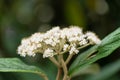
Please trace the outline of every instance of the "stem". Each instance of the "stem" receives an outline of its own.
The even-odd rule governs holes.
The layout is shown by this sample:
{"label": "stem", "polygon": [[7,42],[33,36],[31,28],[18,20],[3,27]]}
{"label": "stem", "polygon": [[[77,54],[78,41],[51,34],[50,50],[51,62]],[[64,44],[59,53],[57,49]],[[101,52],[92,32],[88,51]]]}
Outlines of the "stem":
{"label": "stem", "polygon": [[90,45],[92,43],[89,43],[85,45],[77,48],[78,49],[82,49]]}
{"label": "stem", "polygon": [[43,80],[49,80],[47,76],[42,77],[45,79]]}
{"label": "stem", "polygon": [[58,68],[58,72],[57,75],[56,80],[61,80],[61,72],[62,72],[61,68]]}
{"label": "stem", "polygon": [[63,55],[60,55],[62,67],[64,72],[64,75],[63,80],[67,80],[68,78],[68,74],[67,76],[68,72],[67,67],[65,62],[63,58]]}
{"label": "stem", "polygon": [[49,57],[49,58],[58,68],[60,66],[57,60],[53,57]]}
{"label": "stem", "polygon": [[[65,62],[67,66],[68,62],[69,63],[72,58],[74,54],[75,53],[71,54],[70,54],[66,60]],[[81,49],[86,47],[90,45],[90,44],[90,43],[83,46],[76,48],[80,50]],[[68,51],[63,51],[65,52],[61,52],[64,53]]]}
{"label": "stem", "polygon": [[58,71],[57,75],[56,80],[61,80],[62,72],[61,59],[60,54],[58,54],[57,59],[59,66],[56,67],[58,67]]}
{"label": "stem", "polygon": [[66,64],[67,65],[70,61],[72,58],[74,54],[74,53],[70,54],[69,55],[65,62]]}
{"label": "stem", "polygon": [[44,74],[42,74],[38,72],[35,73],[39,75],[45,80],[49,80],[47,76]]}

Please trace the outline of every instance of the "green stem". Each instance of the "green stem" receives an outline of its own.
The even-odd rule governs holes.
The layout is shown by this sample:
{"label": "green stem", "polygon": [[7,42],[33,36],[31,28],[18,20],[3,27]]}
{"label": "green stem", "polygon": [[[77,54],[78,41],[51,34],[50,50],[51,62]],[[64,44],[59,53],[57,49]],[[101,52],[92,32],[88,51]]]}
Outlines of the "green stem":
{"label": "green stem", "polygon": [[49,57],[49,58],[58,68],[60,66],[57,60],[53,57]]}
{"label": "green stem", "polygon": [[72,58],[74,54],[74,53],[70,54],[69,55],[65,62],[66,64],[67,65],[70,61]]}
{"label": "green stem", "polygon": [[63,58],[63,55],[60,55],[62,68],[63,68],[64,75],[63,80],[68,80],[68,74],[67,76],[68,73],[67,66]]}
{"label": "green stem", "polygon": [[84,48],[90,45],[92,43],[89,43],[85,45],[77,48],[78,50],[79,48],[79,50]]}
{"label": "green stem", "polygon": [[58,68],[58,72],[57,75],[56,80],[61,80],[61,76],[62,72],[61,68]]}
{"label": "green stem", "polygon": [[58,52],[57,60],[59,65],[58,67],[58,71],[57,75],[56,80],[61,80],[62,72],[61,59],[60,55],[62,55],[58,53],[60,52]]}
{"label": "green stem", "polygon": [[45,80],[49,80],[47,76],[44,74],[38,73],[40,72],[34,72],[39,75]]}
{"label": "green stem", "polygon": [[[70,53],[65,62],[66,64],[67,65],[70,61],[75,53],[72,53],[71,55]],[[79,49],[79,50],[84,48],[90,45],[91,44],[87,44],[85,45],[77,48]]]}

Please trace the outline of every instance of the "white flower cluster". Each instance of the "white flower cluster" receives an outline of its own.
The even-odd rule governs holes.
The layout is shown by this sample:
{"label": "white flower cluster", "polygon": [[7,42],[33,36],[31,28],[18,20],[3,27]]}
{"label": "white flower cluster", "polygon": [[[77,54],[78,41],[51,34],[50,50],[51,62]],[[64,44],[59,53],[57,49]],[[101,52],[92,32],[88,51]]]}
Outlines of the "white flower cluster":
{"label": "white flower cluster", "polygon": [[43,54],[43,58],[49,57],[53,57],[54,55],[61,54],[68,52],[69,54],[73,54],[73,53],[77,54],[79,52],[79,48],[88,44],[92,44],[91,45],[95,44],[99,44],[101,42],[99,38],[92,32],[88,32],[84,34],[81,28],[80,28],[76,26],[70,26],[69,28],[65,28],[61,29],[58,27],[54,27],[54,28],[50,30],[45,33],[39,33],[41,32],[36,33],[29,37],[28,38],[24,38],[21,43],[21,44],[18,48],[18,54],[20,54],[20,55],[25,57],[27,55],[31,56],[35,56],[36,53],[41,53]]}

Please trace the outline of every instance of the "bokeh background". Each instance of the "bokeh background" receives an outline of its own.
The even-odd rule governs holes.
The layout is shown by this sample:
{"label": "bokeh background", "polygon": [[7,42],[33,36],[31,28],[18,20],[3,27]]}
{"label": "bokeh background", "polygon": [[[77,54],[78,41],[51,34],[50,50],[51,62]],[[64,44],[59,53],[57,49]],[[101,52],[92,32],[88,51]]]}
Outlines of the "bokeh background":
{"label": "bokeh background", "polygon": [[[120,26],[120,0],[0,0],[0,57],[9,58],[17,57],[21,59],[26,63],[31,65],[35,65],[42,68],[48,75],[50,79],[51,80],[55,80],[55,78],[57,71],[56,67],[49,61],[46,59],[42,59],[42,56],[38,56],[34,58],[30,57],[25,57],[27,58],[20,57],[17,53],[17,48],[20,44],[21,39],[24,37],[30,36],[32,33],[40,31],[43,32],[48,30],[55,26],[60,26],[61,28],[70,26],[71,25],[76,25],[81,27],[85,30],[90,30],[96,33],[102,39],[108,34],[110,33]],[[38,76],[34,74],[20,73],[0,73],[0,80],[43,80]],[[120,58],[120,50],[118,49],[111,55],[105,58],[98,61],[97,61],[100,65],[101,68],[109,63],[110,63]],[[117,73],[112,76],[113,77],[107,80],[118,80],[120,79],[119,74],[120,76],[119,70]],[[85,80],[80,76],[79,75],[79,79],[77,77],[73,79],[75,80],[79,80],[81,77],[81,80]]]}

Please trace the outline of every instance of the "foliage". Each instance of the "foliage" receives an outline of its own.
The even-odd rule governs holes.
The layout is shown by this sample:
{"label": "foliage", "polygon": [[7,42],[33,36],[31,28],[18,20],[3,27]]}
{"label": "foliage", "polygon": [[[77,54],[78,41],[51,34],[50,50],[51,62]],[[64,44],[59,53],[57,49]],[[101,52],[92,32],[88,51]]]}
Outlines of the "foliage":
{"label": "foliage", "polygon": [[[1,65],[4,59],[12,61],[16,60],[16,56],[19,63],[19,61],[21,62],[27,66],[34,65],[39,67],[36,68],[40,67],[40,71],[45,72],[49,78],[51,80],[55,80],[55,78],[57,71],[56,67],[47,59],[42,59],[41,55],[36,56],[38,57],[33,58],[29,57],[23,58],[17,55],[16,50],[18,46],[20,43],[21,38],[28,36],[33,33],[36,32],[43,32],[50,29],[52,25],[53,26],[60,25],[62,28],[69,25],[75,25],[83,27],[85,29],[96,32],[96,34],[98,34],[101,39],[107,35],[109,33],[110,33],[120,25],[120,0],[88,0],[70,0],[72,1],[66,0],[0,0],[0,59],[0,66],[5,68],[4,65]],[[91,79],[110,80],[118,80],[120,79],[119,74],[120,76],[119,70],[120,72],[119,65],[119,60],[120,56],[119,54],[120,50],[118,49],[119,43],[119,34],[116,35],[112,33],[111,38],[107,36],[104,40],[103,38],[102,44],[94,46],[86,51],[81,53],[77,56],[72,59],[71,64],[68,64],[69,70],[69,75],[71,75],[72,79],[73,80],[85,80],[87,77],[87,80]],[[0,72],[0,80],[43,80],[37,75],[27,71],[27,73],[21,72],[23,73],[13,72],[15,73],[7,72]],[[97,62],[98,64],[97,65],[92,62]],[[109,67],[108,63],[112,64]],[[104,51],[106,52],[102,54],[103,50]],[[7,62],[3,64],[6,64],[7,66]],[[104,58],[105,59],[100,59],[100,58]],[[31,65],[26,65],[26,64],[30,64]],[[105,67],[103,66],[107,66],[107,68]],[[96,76],[97,78],[93,77]],[[115,51],[116,48],[117,50]],[[107,71],[105,70],[108,69]]]}
{"label": "foliage", "polygon": [[[106,37],[102,40],[101,44],[96,45],[86,51],[82,53],[78,56],[70,67],[69,74],[72,78],[75,74],[80,75],[78,74],[77,73],[85,68],[96,61],[111,54],[112,52],[120,46],[120,36],[119,38],[120,34],[120,28],[118,28],[118,29]],[[27,65],[18,59],[16,58],[1,58],[0,61],[0,71],[3,72],[26,72],[39,74],[46,80],[48,80],[45,73],[40,69],[36,67]],[[110,69],[109,71],[109,66],[106,70],[105,68],[105,71],[103,70],[98,77],[96,77],[91,78],[91,80],[96,80],[96,78],[99,79],[97,78],[101,78],[98,80],[100,80],[100,79],[105,77],[106,79],[107,75],[109,75],[108,76],[115,73],[118,69],[119,71],[119,64],[118,66],[119,61],[118,61],[114,64],[116,65],[112,65],[113,67],[115,66],[115,68],[111,70]],[[107,71],[107,72],[111,71],[110,72],[110,74],[104,73]],[[106,74],[106,76],[101,75],[104,74],[102,73]],[[93,54],[94,53],[96,54]],[[111,66],[110,67],[111,69]]]}
{"label": "foliage", "polygon": [[16,58],[1,58],[0,61],[0,72],[24,72],[31,73],[35,73],[41,76],[46,80],[48,80],[46,75],[40,68],[33,66],[27,65],[20,60]]}

